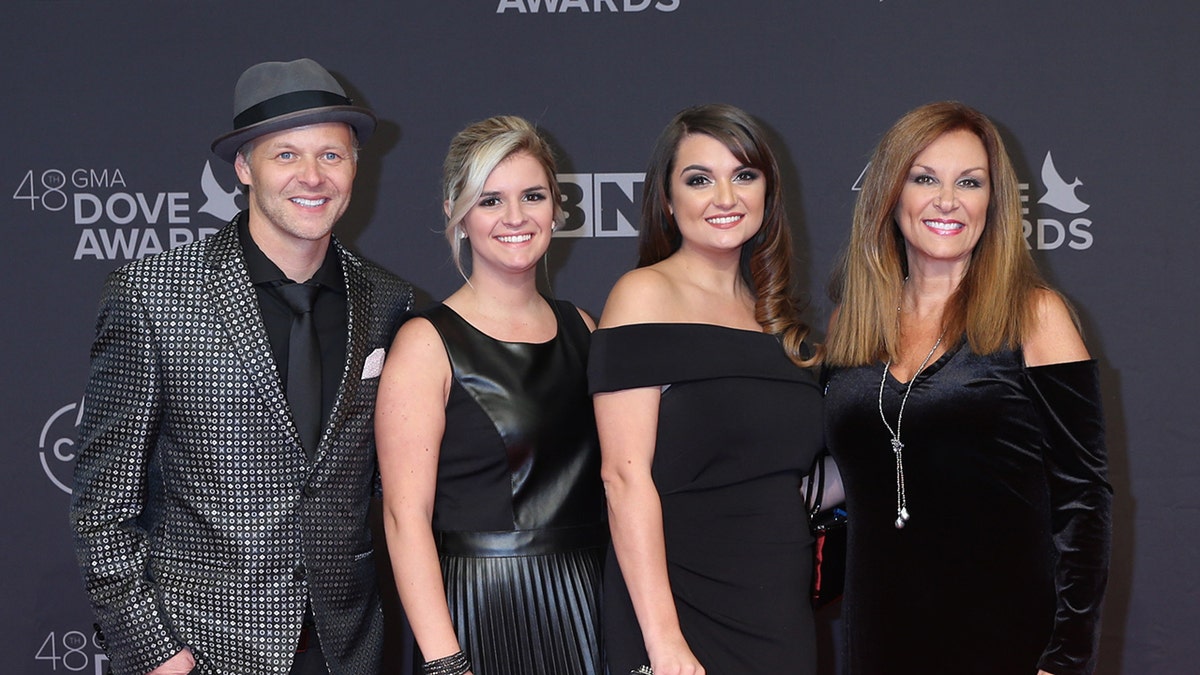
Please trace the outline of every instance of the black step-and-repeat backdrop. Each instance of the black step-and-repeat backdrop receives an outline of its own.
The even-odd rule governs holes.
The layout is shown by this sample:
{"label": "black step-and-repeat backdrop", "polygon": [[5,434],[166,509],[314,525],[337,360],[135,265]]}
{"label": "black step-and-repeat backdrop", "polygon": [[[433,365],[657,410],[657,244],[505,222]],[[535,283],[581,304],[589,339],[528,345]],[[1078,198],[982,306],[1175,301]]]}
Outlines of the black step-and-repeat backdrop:
{"label": "black step-and-repeat backdrop", "polygon": [[415,283],[424,300],[443,297],[460,283],[440,234],[439,167],[451,134],[471,121],[503,112],[535,119],[559,149],[569,219],[548,255],[553,291],[598,315],[611,283],[633,263],[643,168],[654,137],[675,111],[696,102],[727,101],[751,111],[773,131],[782,160],[802,277],[813,323],[823,327],[829,311],[824,281],[848,230],[857,182],[878,136],[904,111],[929,100],[957,98],[988,112],[1005,132],[1021,176],[1028,242],[1047,276],[1078,304],[1091,350],[1102,359],[1116,505],[1114,559],[1104,623],[1101,673],[1193,673],[1200,662],[1200,451],[1196,341],[1200,288],[1197,281],[1200,121],[1200,13],[1192,0],[1161,0],[1155,3],[901,0],[660,0],[158,1],[7,0],[3,11],[2,114],[5,150],[0,172],[0,272],[3,276],[0,496],[4,531],[0,557],[0,671],[7,673],[99,673],[103,665],[73,554],[66,516],[94,315],[103,277],[119,264],[209,235],[243,204],[232,168],[209,154],[210,140],[231,127],[232,84],[254,62],[313,56],[384,120],[363,153],[354,201],[338,232],[345,241]]}

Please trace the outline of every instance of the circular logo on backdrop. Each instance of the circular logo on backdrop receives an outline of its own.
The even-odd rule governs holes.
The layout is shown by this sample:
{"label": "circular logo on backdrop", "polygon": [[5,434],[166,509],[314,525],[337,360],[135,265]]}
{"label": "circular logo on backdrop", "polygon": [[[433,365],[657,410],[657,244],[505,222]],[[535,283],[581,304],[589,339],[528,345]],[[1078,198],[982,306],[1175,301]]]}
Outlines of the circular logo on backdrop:
{"label": "circular logo on backdrop", "polygon": [[75,448],[77,435],[77,430],[83,411],[83,401],[63,406],[52,414],[43,425],[38,442],[40,462],[46,475],[59,489],[69,494],[73,491],[70,486],[76,456]]}

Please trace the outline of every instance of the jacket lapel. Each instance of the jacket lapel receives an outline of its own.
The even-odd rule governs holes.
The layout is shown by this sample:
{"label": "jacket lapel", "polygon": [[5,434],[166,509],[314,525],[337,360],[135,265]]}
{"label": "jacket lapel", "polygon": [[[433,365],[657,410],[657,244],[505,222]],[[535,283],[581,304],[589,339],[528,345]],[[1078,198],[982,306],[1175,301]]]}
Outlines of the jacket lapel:
{"label": "jacket lapel", "polygon": [[371,281],[364,271],[359,260],[334,239],[333,243],[341,261],[346,288],[347,306],[347,331],[346,362],[333,406],[326,427],[323,431],[316,458],[318,462],[326,451],[329,440],[335,438],[345,421],[347,408],[357,395],[361,386],[361,378],[370,342],[370,311],[373,289]]}
{"label": "jacket lapel", "polygon": [[280,423],[281,430],[289,434],[295,447],[301,447],[299,434],[288,406],[279,373],[276,367],[255,291],[251,283],[238,237],[237,219],[232,223],[205,240],[209,245],[208,254],[209,270],[205,281],[207,294],[217,320],[223,327],[232,350],[237,354],[264,403]]}

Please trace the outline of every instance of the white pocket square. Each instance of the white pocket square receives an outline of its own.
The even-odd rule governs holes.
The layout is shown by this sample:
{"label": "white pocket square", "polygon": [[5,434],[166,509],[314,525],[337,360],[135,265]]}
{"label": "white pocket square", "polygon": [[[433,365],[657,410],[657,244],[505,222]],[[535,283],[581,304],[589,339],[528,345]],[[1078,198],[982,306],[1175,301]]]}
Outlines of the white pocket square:
{"label": "white pocket square", "polygon": [[361,379],[364,380],[379,377],[381,374],[385,358],[385,352],[384,348],[377,348],[369,354],[365,360]]}

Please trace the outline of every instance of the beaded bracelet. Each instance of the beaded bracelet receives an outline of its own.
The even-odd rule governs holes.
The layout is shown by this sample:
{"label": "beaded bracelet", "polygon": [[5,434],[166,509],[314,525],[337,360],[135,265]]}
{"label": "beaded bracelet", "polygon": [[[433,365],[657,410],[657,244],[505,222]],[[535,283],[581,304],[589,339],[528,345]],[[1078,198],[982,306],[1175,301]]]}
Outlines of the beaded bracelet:
{"label": "beaded bracelet", "polygon": [[459,652],[448,656],[433,660],[424,662],[421,668],[422,675],[464,675],[471,670],[471,664],[464,652],[460,650]]}

